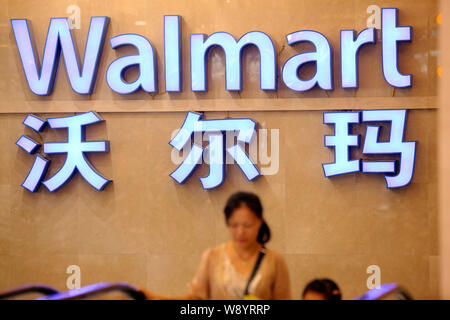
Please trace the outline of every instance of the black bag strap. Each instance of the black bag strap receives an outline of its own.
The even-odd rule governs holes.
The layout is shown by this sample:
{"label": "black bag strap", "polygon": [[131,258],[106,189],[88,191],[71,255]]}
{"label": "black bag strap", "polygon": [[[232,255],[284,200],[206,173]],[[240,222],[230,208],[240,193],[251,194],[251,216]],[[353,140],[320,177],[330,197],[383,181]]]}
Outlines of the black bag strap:
{"label": "black bag strap", "polygon": [[260,250],[258,257],[252,272],[247,283],[244,293],[244,296],[248,295],[248,293],[251,282],[255,276],[266,253],[266,248],[264,247],[263,246]]}

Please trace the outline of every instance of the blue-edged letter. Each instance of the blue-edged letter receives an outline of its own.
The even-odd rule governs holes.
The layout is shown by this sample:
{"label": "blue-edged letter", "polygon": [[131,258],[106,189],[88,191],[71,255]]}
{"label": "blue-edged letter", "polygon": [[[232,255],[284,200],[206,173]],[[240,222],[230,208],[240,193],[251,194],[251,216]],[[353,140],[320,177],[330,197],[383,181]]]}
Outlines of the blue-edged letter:
{"label": "blue-edged letter", "polygon": [[262,90],[276,90],[277,84],[276,61],[276,55],[274,46],[269,36],[262,32],[258,31],[253,31],[247,33],[236,42],[235,38],[229,33],[222,32],[214,33],[205,40],[205,34],[191,34],[191,87],[192,91],[207,91],[207,58],[209,50],[215,46],[219,46],[224,50],[226,63],[226,90],[233,91],[238,91],[242,90],[241,55],[243,48],[249,45],[254,45],[258,48],[260,55],[260,64],[261,68],[260,75],[260,85]]}
{"label": "blue-edged letter", "polygon": [[411,27],[397,27],[397,9],[391,8],[387,9],[382,9],[382,48],[383,72],[385,79],[391,86],[401,88],[410,87],[412,83],[412,75],[402,75],[398,70],[398,41],[411,41]]}
{"label": "blue-edged letter", "polygon": [[[145,91],[153,93],[157,91],[157,76],[156,71],[155,56],[152,45],[145,37],[135,34],[123,34],[110,39],[111,47],[115,49],[122,46],[129,45],[135,46],[140,54],[127,56],[119,58],[112,62],[108,68],[106,75],[107,83],[112,90],[120,94],[127,94],[135,92],[140,88]],[[139,68],[139,77],[133,83],[128,83],[124,81],[124,74],[128,68],[132,67],[137,65]]]}
{"label": "blue-edged letter", "polygon": [[[201,120],[201,114],[193,112],[188,112],[183,125],[175,136],[169,143],[173,147],[179,151],[191,140],[191,136],[196,132],[204,132],[209,134],[208,140],[209,142],[208,150],[210,171],[208,176],[199,178],[204,189],[211,189],[217,187],[223,182],[225,169],[224,139],[222,131],[239,131],[237,138],[238,142],[249,144],[255,131],[256,123],[250,119],[231,119]],[[190,176],[200,162],[204,149],[194,144],[190,152],[185,159],[175,171],[170,174],[173,179],[181,184]],[[237,163],[249,181],[259,177],[260,173],[242,148],[237,144],[226,149],[226,150]]]}
{"label": "blue-edged letter", "polygon": [[24,19],[12,19],[11,23],[27,81],[31,91],[37,95],[47,95],[51,94],[53,87],[61,51],[63,55],[67,73],[72,89],[79,94],[91,94],[94,88],[100,56],[109,22],[109,17],[92,17],[86,44],[84,58],[81,72],[78,64],[78,60],[67,18],[52,18],[50,22],[40,71],[38,66],[40,62],[34,49],[30,35],[28,20]]}
{"label": "blue-edged letter", "polygon": [[165,53],[164,51],[165,71],[165,92],[182,92],[181,63],[181,38],[180,15],[166,15],[164,18],[164,45]]}
{"label": "blue-edged letter", "polygon": [[358,57],[357,57],[359,49],[364,45],[370,43],[375,43],[374,28],[373,28],[363,30],[357,37],[355,41],[354,37],[355,33],[353,30],[341,30],[341,70],[342,88],[358,88]]}
{"label": "blue-edged letter", "polygon": [[66,117],[50,118],[46,120],[51,128],[67,128],[68,135],[67,142],[56,142],[44,143],[43,150],[45,154],[65,153],[67,155],[64,163],[57,173],[43,183],[51,193],[56,190],[66,183],[76,170],[82,175],[85,180],[98,190],[102,190],[110,181],[99,174],[91,165],[85,155],[85,153],[96,152],[108,152],[109,148],[109,141],[85,141],[84,132],[84,126],[103,121],[96,113],[91,111],[91,112]]}
{"label": "blue-edged letter", "polygon": [[[289,45],[301,42],[308,41],[314,44],[316,48],[316,52],[297,54],[286,61],[283,67],[282,74],[283,81],[288,88],[295,91],[306,91],[311,89],[317,84],[324,90],[333,90],[332,63],[332,58],[331,47],[327,39],[321,34],[315,31],[299,31],[287,35],[286,37]],[[310,62],[316,62],[316,73],[310,80],[301,80],[298,76],[298,71],[301,66]]]}

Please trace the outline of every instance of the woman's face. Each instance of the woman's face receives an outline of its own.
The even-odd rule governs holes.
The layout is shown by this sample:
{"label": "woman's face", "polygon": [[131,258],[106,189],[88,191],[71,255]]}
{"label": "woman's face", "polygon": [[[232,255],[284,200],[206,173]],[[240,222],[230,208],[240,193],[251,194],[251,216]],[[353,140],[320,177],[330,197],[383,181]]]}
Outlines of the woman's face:
{"label": "woman's face", "polygon": [[255,244],[257,241],[259,230],[262,224],[262,220],[252,211],[245,205],[241,205],[239,208],[235,209],[228,220],[228,227],[233,241],[238,245],[242,247],[248,247]]}

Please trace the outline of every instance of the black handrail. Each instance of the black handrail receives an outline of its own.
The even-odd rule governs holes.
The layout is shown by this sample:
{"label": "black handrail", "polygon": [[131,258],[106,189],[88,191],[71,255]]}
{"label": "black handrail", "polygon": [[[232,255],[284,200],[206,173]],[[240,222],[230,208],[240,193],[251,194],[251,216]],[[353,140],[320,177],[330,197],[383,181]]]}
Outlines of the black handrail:
{"label": "black handrail", "polygon": [[375,288],[368,291],[362,295],[353,299],[354,300],[380,300],[388,297],[389,296],[395,296],[399,300],[412,300],[412,296],[403,288],[397,284],[393,283],[386,284],[382,284],[379,288]]}
{"label": "black handrail", "polygon": [[52,287],[46,285],[40,284],[28,284],[30,285],[25,285],[5,290],[6,291],[0,292],[0,299],[7,299],[24,294],[35,293],[39,293],[45,295],[45,296],[59,293],[61,292]]}
{"label": "black handrail", "polygon": [[92,297],[97,295],[114,291],[120,291],[126,293],[130,297],[136,300],[146,300],[146,295],[141,291],[135,287],[124,282],[109,283],[101,282],[82,287],[78,289],[74,289],[63,292],[50,295],[43,297],[38,298],[35,300],[69,300],[82,299]]}

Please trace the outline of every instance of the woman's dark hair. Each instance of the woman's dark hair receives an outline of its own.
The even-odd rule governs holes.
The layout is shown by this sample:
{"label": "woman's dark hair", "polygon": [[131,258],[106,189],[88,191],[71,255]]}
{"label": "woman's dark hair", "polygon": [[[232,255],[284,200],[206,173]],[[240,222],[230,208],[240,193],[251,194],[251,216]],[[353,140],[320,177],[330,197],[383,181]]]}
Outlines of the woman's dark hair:
{"label": "woman's dark hair", "polygon": [[322,294],[326,300],[341,300],[341,293],[339,288],[335,282],[329,279],[316,279],[308,283],[303,292],[302,297],[304,298],[307,292],[310,291],[316,292]]}
{"label": "woman's dark hair", "polygon": [[227,202],[224,210],[226,223],[227,223],[235,209],[237,209],[244,205],[252,211],[258,218],[262,219],[262,224],[259,230],[257,241],[263,245],[269,241],[271,237],[271,233],[269,227],[263,218],[263,209],[260,200],[257,195],[247,192],[237,192],[230,196]]}

